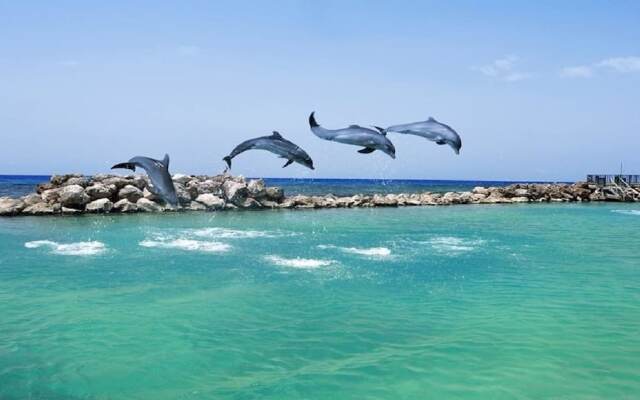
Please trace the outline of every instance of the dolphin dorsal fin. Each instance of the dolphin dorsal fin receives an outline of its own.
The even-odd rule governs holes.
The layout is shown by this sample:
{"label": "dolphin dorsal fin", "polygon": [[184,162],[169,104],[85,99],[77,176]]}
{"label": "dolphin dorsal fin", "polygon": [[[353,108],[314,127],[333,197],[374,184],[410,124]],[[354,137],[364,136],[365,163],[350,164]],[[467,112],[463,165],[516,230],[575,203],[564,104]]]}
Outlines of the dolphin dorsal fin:
{"label": "dolphin dorsal fin", "polygon": [[162,162],[166,169],[168,169],[170,161],[170,158],[168,154],[165,154],[164,158],[163,158]]}
{"label": "dolphin dorsal fin", "polygon": [[277,131],[273,131],[272,133],[272,137],[275,138],[282,139],[282,138],[281,134]]}
{"label": "dolphin dorsal fin", "polygon": [[353,125],[349,125],[348,128],[360,128],[362,127],[356,124],[351,124]]}
{"label": "dolphin dorsal fin", "polygon": [[427,121],[430,122],[437,122],[433,117],[429,117]]}

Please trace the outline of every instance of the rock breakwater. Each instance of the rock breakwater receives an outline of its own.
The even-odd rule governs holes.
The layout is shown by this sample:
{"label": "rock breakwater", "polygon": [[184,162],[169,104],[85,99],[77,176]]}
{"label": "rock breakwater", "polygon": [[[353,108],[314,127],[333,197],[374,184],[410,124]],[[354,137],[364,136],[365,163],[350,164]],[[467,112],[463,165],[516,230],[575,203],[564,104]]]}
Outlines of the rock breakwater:
{"label": "rock breakwater", "polygon": [[267,187],[262,179],[247,180],[243,177],[225,174],[216,176],[174,175],[173,179],[180,202],[180,207],[172,207],[165,204],[156,196],[146,176],[142,175],[121,176],[101,174],[90,177],[74,174],[52,176],[49,183],[38,185],[36,192],[19,198],[0,197],[0,216],[23,215],[70,215],[86,213],[121,213],[183,211],[214,211],[227,210],[341,208],[374,207],[428,206],[466,204],[497,204],[520,203],[609,201],[640,201],[640,192],[632,188],[602,187],[582,182],[571,184],[515,184],[503,187],[477,187],[470,191],[438,193],[434,192],[362,195],[338,197],[331,194],[316,196],[297,195],[286,197],[282,189],[275,187]]}

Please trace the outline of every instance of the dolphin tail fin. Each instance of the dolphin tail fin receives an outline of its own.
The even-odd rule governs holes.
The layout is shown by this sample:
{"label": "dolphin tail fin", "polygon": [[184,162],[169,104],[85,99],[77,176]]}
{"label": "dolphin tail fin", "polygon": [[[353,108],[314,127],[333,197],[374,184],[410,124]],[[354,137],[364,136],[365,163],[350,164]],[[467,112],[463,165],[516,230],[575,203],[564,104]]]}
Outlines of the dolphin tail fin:
{"label": "dolphin tail fin", "polygon": [[380,134],[385,135],[387,134],[387,130],[378,126],[373,126],[374,128],[378,130]]}
{"label": "dolphin tail fin", "polygon": [[316,127],[320,126],[319,125],[315,119],[314,115],[315,111],[311,113],[309,117],[309,123],[311,128]]}
{"label": "dolphin tail fin", "polygon": [[222,159],[226,162],[227,166],[228,164],[228,169],[231,169],[231,160],[232,160],[230,156],[227,156]]}
{"label": "dolphin tail fin", "polygon": [[112,169],[129,169],[135,172],[136,168],[136,167],[135,163],[126,162],[124,163],[115,164],[115,165],[110,168]]}

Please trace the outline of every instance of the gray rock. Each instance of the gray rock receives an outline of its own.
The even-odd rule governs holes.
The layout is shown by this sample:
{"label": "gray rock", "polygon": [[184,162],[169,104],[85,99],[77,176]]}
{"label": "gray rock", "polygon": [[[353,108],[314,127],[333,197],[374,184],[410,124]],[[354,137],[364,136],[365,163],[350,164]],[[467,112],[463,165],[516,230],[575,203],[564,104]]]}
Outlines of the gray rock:
{"label": "gray rock", "polygon": [[43,201],[41,196],[37,194],[33,193],[22,197],[21,199],[24,203],[26,207],[39,203]]}
{"label": "gray rock", "polygon": [[258,209],[262,208],[262,204],[260,202],[253,198],[247,198],[241,207],[245,209]]}
{"label": "gray rock", "polygon": [[49,204],[53,204],[57,202],[59,200],[60,194],[60,190],[62,189],[57,188],[45,190],[41,193],[41,197],[43,201]]}
{"label": "gray rock", "polygon": [[174,184],[179,203],[182,205],[189,205],[190,203],[193,199],[190,194],[186,189],[184,185],[179,183]]}
{"label": "gray rock", "polygon": [[153,202],[157,201],[161,201],[160,197],[155,194],[152,192],[146,187],[143,190],[143,198],[147,199]]}
{"label": "gray rock", "polygon": [[279,202],[283,201],[284,197],[284,192],[281,188],[277,187],[269,187],[265,189],[265,194],[267,199],[275,202]]}
{"label": "gray rock", "polygon": [[481,194],[487,196],[491,193],[490,192],[488,188],[478,186],[473,188],[472,193],[477,194]]}
{"label": "gray rock", "polygon": [[87,204],[85,210],[86,212],[99,213],[107,213],[111,211],[114,205],[109,199],[104,198],[95,200]]}
{"label": "gray rock", "polygon": [[90,197],[86,194],[84,188],[79,185],[69,185],[62,188],[59,193],[59,201],[63,207],[74,208],[81,208],[90,201]]}
{"label": "gray rock", "polygon": [[112,184],[106,185],[103,183],[96,183],[85,188],[85,193],[93,200],[105,198],[112,198],[116,190],[116,185]]}
{"label": "gray rock", "polygon": [[83,187],[83,188],[87,186],[89,184],[89,180],[88,178],[83,176],[79,177],[80,176],[75,176],[68,179],[64,182],[64,186],[73,185],[78,185]]}
{"label": "gray rock", "polygon": [[235,182],[230,180],[223,184],[224,195],[228,201],[236,205],[242,205],[248,196],[248,192],[247,185],[244,183]]}
{"label": "gray rock", "polygon": [[137,212],[138,210],[137,204],[125,198],[123,198],[115,203],[113,206],[113,210],[118,212],[125,213]]}
{"label": "gray rock", "polygon": [[253,179],[255,180],[250,180],[247,185],[248,192],[250,197],[256,198],[258,199],[263,197],[267,194],[266,193],[264,181],[263,179]]}
{"label": "gray rock", "polygon": [[205,205],[196,201],[192,201],[189,206],[189,210],[194,211],[204,211],[208,208]]}
{"label": "gray rock", "polygon": [[137,207],[139,211],[148,212],[160,212],[164,210],[164,207],[148,199],[143,197],[136,202]]}
{"label": "gray rock", "polygon": [[62,208],[60,204],[50,204],[42,202],[25,208],[22,212],[23,214],[32,215],[51,215],[60,213]]}
{"label": "gray rock", "polygon": [[192,180],[192,177],[187,175],[181,174],[176,174],[172,176],[172,178],[173,182],[185,185],[190,181]]}
{"label": "gray rock", "polygon": [[26,205],[23,201],[19,199],[15,199],[7,197],[0,197],[0,216],[16,215],[20,213],[26,206]]}
{"label": "gray rock", "polygon": [[125,185],[118,193],[118,198],[128,200],[129,202],[136,203],[140,198],[144,197],[144,192],[137,187],[133,185]]}
{"label": "gray rock", "polygon": [[83,213],[81,212],[83,211],[78,209],[72,208],[62,207],[61,209],[61,213],[64,215],[75,215]]}
{"label": "gray rock", "polygon": [[119,190],[125,186],[131,183],[131,181],[123,177],[113,176],[110,177],[105,179],[100,182],[104,185],[114,185],[116,188],[116,190]]}
{"label": "gray rock", "polygon": [[225,204],[224,200],[212,194],[208,193],[206,194],[202,194],[198,196],[195,201],[202,204],[207,207],[205,208],[217,210],[224,208]]}

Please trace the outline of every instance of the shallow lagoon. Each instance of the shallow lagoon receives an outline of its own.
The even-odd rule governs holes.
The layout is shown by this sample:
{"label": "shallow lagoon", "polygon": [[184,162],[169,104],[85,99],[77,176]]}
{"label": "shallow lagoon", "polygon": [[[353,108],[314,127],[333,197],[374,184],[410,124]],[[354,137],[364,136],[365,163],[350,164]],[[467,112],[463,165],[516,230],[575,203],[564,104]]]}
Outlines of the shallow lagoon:
{"label": "shallow lagoon", "polygon": [[625,398],[640,393],[640,216],[640,206],[610,204],[553,204],[380,209],[243,212],[0,219],[0,397],[61,399],[290,398],[576,398]]}

